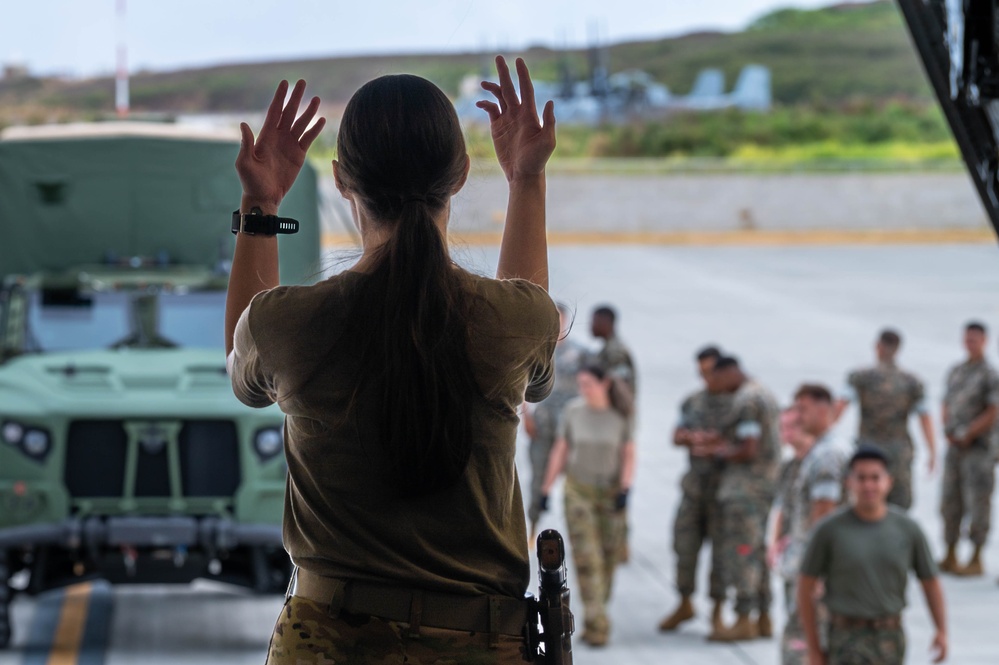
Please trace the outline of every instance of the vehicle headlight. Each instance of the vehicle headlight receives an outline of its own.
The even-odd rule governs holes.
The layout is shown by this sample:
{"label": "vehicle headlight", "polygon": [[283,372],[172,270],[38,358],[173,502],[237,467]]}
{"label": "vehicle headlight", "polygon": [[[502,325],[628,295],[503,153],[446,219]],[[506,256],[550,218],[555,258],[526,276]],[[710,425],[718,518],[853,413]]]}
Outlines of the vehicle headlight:
{"label": "vehicle headlight", "polygon": [[50,438],[47,432],[39,429],[27,429],[24,434],[21,444],[23,451],[30,456],[36,458],[40,459],[45,457],[49,451],[50,447]]}
{"label": "vehicle headlight", "polygon": [[254,448],[263,461],[270,459],[281,453],[283,449],[283,433],[281,429],[272,427],[258,430],[255,435],[254,442]]}
{"label": "vehicle headlight", "polygon": [[43,460],[51,450],[51,437],[48,431],[39,427],[26,426],[16,421],[7,421],[0,425],[0,438],[9,445],[16,447],[24,454],[39,461]]}
{"label": "vehicle headlight", "polygon": [[7,444],[16,446],[20,445],[24,435],[24,429],[19,423],[13,422],[5,422],[0,429],[0,435]]}

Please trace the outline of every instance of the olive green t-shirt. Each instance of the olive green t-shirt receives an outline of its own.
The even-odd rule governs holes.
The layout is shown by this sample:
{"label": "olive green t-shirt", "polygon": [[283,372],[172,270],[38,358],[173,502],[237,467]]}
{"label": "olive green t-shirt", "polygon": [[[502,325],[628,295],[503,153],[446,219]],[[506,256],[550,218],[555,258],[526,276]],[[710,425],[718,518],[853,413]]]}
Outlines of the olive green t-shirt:
{"label": "olive green t-shirt", "polygon": [[628,419],[612,408],[597,410],[589,407],[582,397],[577,397],[567,404],[560,420],[558,437],[565,439],[569,447],[569,453],[566,472],[567,476],[580,483],[598,487],[612,487],[619,484],[621,471],[622,449],[625,443],[631,440],[631,427]]}
{"label": "olive green t-shirt", "polygon": [[[235,395],[248,406],[263,407],[276,401],[285,413],[285,447],[288,475],[284,514],[284,544],[296,565],[320,575],[467,594],[483,593],[522,597],[530,581],[524,509],[514,459],[519,404],[541,400],[549,394],[554,378],[552,358],[559,329],[559,315],[547,292],[526,280],[498,280],[466,275],[472,302],[469,356],[481,394],[472,401],[473,442],[467,470],[454,486],[420,499],[395,499],[380,472],[383,454],[374,435],[381,412],[377,405],[363,400],[364,387],[371,384],[359,357],[366,332],[351,324],[349,313],[356,302],[363,274],[349,271],[312,286],[279,287],[256,295],[236,327],[231,373]],[[348,419],[345,415],[358,385],[361,395]]]}
{"label": "olive green t-shirt", "polygon": [[938,571],[924,534],[918,525],[900,509],[890,506],[887,515],[878,522],[863,521],[851,508],[841,509],[820,523],[816,528],[806,550],[800,569],[801,574],[825,579],[825,602],[830,612],[848,617],[869,619],[899,614],[906,605],[906,589],[909,571],[913,570],[921,581],[938,576]]}

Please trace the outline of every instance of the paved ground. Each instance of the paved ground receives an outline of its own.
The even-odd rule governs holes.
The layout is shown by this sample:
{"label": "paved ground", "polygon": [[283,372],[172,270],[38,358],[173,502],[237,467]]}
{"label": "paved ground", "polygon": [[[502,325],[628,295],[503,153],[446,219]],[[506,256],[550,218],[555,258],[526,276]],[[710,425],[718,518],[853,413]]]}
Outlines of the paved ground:
{"label": "paved ground", "polygon": [[[576,663],[648,663],[761,664],[777,662],[775,642],[763,640],[735,647],[705,644],[707,600],[699,598],[702,616],[675,635],[658,635],[654,626],[676,601],[669,532],[678,498],[677,483],[686,463],[682,454],[667,444],[681,396],[696,386],[691,353],[706,342],[717,342],[741,357],[745,366],[787,402],[795,386],[805,379],[839,386],[847,368],[870,361],[876,329],[890,323],[905,333],[901,362],[924,377],[932,400],[938,403],[945,369],[961,357],[960,335],[963,322],[978,317],[999,331],[999,253],[990,246],[941,246],[937,247],[720,249],[647,247],[583,248],[559,247],[552,250],[552,292],[577,308],[576,338],[587,342],[586,319],[594,304],[611,301],[620,311],[622,337],[632,345],[640,367],[639,468],[632,505],[632,562],[619,570],[611,606],[615,625],[611,644],[600,652],[577,645]],[[202,585],[194,589],[142,588],[111,592],[99,589],[92,594],[91,617],[100,616],[106,598],[111,620],[106,642],[99,633],[78,661],[72,652],[53,657],[49,652],[52,631],[44,628],[57,614],[59,598],[17,602],[15,648],[0,657],[0,665],[55,662],[88,664],[261,663],[280,601]],[[999,637],[993,628],[999,600],[999,545],[987,550],[986,565],[993,575],[977,580],[944,580],[951,620],[952,664],[987,665],[999,662]],[[937,513],[939,475],[926,476],[924,450],[919,448],[915,513],[939,552],[940,523]],[[907,616],[911,664],[925,664],[931,626],[921,598],[912,588]],[[467,264],[495,266],[495,251],[469,247],[464,253]],[[563,529],[557,496],[543,526]],[[840,426],[850,429],[856,424],[851,412]],[[997,357],[994,338],[989,356]],[[778,603],[777,624],[784,620]]]}

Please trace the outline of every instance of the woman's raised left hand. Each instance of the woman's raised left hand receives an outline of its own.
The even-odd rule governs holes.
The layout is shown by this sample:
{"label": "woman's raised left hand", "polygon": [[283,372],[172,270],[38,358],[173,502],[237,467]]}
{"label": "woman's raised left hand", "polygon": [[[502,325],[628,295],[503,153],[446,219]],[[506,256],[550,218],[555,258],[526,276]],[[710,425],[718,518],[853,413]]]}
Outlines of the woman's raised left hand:
{"label": "woman's raised left hand", "polygon": [[279,205],[297,177],[303,165],[309,148],[325,126],[325,118],[321,117],[310,127],[319,109],[320,99],[314,96],[300,117],[298,111],[305,92],[306,82],[299,79],[285,104],[288,90],[288,81],[280,81],[257,138],[246,123],[240,123],[241,143],[235,165],[243,188],[243,206],[258,206],[267,214],[275,214]]}

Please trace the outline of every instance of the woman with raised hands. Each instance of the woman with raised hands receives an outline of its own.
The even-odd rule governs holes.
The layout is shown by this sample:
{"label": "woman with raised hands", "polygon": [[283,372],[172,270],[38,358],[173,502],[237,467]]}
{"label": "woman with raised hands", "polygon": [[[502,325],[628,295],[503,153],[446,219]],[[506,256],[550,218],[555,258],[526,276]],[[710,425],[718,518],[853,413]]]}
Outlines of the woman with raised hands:
{"label": "woman with raised hands", "polygon": [[[452,263],[446,241],[451,199],[465,183],[470,163],[454,107],[439,88],[415,75],[382,76],[360,87],[346,107],[339,130],[333,172],[338,190],[348,201],[363,242],[362,256],[354,267],[313,286],[279,286],[277,242],[272,236],[238,234],[225,316],[228,362],[236,397],[255,408],[277,403],[286,414],[285,454],[289,465],[283,536],[297,573],[270,640],[268,663],[392,662],[417,664],[442,662],[523,663],[529,569],[523,505],[514,462],[518,404],[543,399],[552,388],[552,354],[559,332],[559,316],[549,296],[545,217],[545,166],[555,146],[553,105],[549,101],[539,118],[528,68],[518,58],[519,97],[505,60],[496,59],[499,83],[482,83],[496,100],[478,103],[489,117],[496,154],[509,183],[508,211],[495,279],[474,275]],[[315,97],[299,115],[306,84],[300,80],[285,103],[287,84],[280,84],[257,137],[244,123],[237,167],[243,186],[242,212],[275,215],[323,124]]]}

